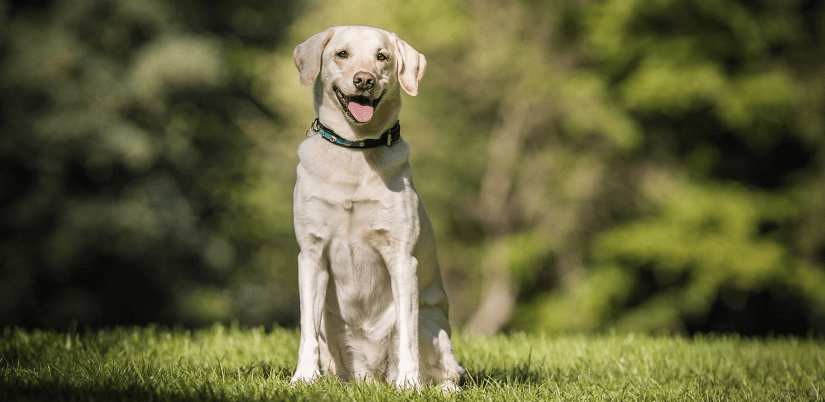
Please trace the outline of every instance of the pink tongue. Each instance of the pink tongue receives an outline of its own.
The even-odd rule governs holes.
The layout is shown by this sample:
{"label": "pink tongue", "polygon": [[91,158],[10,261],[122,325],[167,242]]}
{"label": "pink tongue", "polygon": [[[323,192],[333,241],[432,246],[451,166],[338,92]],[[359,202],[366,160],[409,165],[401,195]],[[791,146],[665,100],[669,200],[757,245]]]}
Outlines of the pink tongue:
{"label": "pink tongue", "polygon": [[374,110],[372,106],[368,106],[358,104],[354,102],[349,102],[348,109],[355,119],[359,122],[367,122],[372,118]]}

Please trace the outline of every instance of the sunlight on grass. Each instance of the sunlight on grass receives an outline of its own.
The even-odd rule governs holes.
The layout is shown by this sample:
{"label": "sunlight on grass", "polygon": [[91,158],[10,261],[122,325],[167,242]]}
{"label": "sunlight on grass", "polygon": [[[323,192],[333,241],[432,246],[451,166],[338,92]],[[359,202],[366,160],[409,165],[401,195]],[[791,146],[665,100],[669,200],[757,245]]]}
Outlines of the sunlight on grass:
{"label": "sunlight on grass", "polygon": [[433,386],[425,387],[420,394],[399,392],[386,383],[342,385],[328,377],[313,385],[289,386],[298,346],[297,331],[279,328],[271,329],[216,325],[202,330],[167,329],[154,326],[59,332],[5,328],[0,343],[0,399],[4,401],[23,400],[190,400],[194,401],[347,400],[579,400],[824,400],[825,340],[821,338],[746,339],[737,336],[655,337],[628,334],[547,336],[518,334],[479,338],[455,336],[456,355],[469,371],[461,394],[444,396]]}

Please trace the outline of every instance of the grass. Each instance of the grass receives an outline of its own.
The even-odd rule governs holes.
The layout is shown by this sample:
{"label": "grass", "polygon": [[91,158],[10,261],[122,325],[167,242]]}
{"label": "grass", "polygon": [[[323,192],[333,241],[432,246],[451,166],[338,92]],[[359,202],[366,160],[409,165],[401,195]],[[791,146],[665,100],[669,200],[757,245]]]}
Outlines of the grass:
{"label": "grass", "polygon": [[434,387],[427,387],[419,393],[400,392],[386,384],[341,384],[328,377],[313,385],[290,387],[288,383],[296,362],[298,339],[296,330],[228,327],[218,325],[202,330],[166,329],[157,326],[61,332],[5,328],[0,343],[0,400],[85,401],[293,401],[444,400],[467,401],[596,401],[605,400],[638,401],[748,400],[759,401],[825,401],[825,338],[785,338],[751,339],[734,336],[660,337],[621,334],[552,336],[519,334],[479,338],[454,336],[456,355],[469,371],[461,394],[443,395]]}

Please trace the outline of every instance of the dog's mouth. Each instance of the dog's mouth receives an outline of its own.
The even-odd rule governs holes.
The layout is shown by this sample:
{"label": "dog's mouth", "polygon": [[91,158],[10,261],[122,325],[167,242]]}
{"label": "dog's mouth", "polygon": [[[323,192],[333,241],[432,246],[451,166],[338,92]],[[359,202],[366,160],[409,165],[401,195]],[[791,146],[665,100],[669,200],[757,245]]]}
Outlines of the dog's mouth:
{"label": "dog's mouth", "polygon": [[345,113],[353,120],[358,123],[367,123],[372,119],[375,109],[380,102],[383,96],[386,91],[382,91],[378,97],[373,98],[372,93],[367,91],[350,95],[345,95],[337,86],[333,85],[333,89],[340,104]]}

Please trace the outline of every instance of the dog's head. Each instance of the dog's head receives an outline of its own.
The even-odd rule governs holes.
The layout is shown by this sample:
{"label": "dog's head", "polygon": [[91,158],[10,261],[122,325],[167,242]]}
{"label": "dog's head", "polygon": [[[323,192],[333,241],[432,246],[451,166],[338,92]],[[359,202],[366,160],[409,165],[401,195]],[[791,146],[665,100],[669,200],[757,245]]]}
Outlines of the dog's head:
{"label": "dog's head", "polygon": [[360,26],[333,27],[314,35],[294,49],[294,60],[300,74],[301,84],[305,86],[315,83],[315,106],[319,117],[324,124],[341,127],[344,122],[357,134],[368,134],[382,130],[395,123],[401,103],[399,87],[412,96],[418,93],[418,84],[425,71],[426,59],[411,46],[392,33],[380,29]]}

